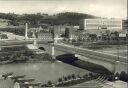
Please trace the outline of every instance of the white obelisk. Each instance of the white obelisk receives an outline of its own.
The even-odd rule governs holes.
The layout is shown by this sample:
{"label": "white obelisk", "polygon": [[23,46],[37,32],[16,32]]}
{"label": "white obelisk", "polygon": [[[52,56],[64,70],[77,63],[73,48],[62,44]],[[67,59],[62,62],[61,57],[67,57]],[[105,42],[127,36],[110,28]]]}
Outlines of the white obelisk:
{"label": "white obelisk", "polygon": [[55,59],[55,54],[54,43],[52,46],[52,59]]}
{"label": "white obelisk", "polygon": [[25,39],[28,39],[27,32],[28,28],[28,24],[26,23],[25,35]]}

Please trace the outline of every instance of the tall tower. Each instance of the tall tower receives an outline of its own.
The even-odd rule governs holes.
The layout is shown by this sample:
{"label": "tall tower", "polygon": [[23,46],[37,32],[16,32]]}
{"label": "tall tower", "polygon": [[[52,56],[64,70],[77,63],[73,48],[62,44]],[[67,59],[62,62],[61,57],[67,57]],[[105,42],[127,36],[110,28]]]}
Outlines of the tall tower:
{"label": "tall tower", "polygon": [[26,22],[25,34],[25,39],[28,39],[27,32],[28,28],[28,24]]}
{"label": "tall tower", "polygon": [[54,43],[52,46],[52,59],[55,59],[55,54]]}

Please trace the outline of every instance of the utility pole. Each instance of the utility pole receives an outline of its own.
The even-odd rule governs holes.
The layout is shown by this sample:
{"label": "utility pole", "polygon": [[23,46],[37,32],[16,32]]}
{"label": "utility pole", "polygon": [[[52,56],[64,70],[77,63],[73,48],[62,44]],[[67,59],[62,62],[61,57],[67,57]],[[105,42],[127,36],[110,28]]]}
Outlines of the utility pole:
{"label": "utility pole", "polygon": [[119,60],[119,44],[117,48],[117,52],[118,62]]}

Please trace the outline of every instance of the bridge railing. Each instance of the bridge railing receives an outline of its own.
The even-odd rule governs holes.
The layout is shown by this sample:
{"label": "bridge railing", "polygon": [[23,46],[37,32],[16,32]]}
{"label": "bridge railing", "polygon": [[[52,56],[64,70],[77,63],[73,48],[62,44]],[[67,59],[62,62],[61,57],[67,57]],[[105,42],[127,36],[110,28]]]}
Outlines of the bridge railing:
{"label": "bridge railing", "polygon": [[115,55],[104,53],[91,50],[87,49],[84,49],[76,47],[66,46],[59,45],[55,45],[55,48],[61,50],[65,51],[66,52],[76,53],[84,56],[93,57],[94,58],[103,60],[111,62],[120,61],[121,62],[128,63],[127,58],[125,57]]}

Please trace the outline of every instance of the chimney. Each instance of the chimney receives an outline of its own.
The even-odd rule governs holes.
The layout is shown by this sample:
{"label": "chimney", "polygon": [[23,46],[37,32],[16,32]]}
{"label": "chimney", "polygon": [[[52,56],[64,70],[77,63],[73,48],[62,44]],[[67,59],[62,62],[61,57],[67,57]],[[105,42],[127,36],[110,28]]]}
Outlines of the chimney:
{"label": "chimney", "polygon": [[28,24],[26,23],[25,35],[25,39],[28,39],[27,32],[28,28]]}

